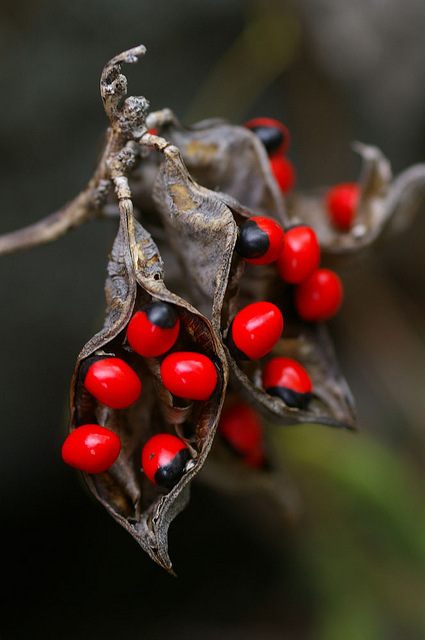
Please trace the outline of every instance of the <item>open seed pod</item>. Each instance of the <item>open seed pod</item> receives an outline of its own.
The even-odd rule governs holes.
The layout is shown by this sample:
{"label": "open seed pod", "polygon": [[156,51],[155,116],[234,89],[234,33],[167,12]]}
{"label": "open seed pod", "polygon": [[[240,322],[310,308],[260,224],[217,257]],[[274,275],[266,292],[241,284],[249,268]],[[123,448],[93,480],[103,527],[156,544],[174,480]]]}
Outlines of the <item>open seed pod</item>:
{"label": "open seed pod", "polygon": [[346,383],[340,372],[325,327],[303,323],[292,310],[292,290],[277,279],[274,267],[257,267],[245,264],[234,252],[236,236],[236,223],[253,214],[228,194],[213,192],[197,185],[187,171],[178,150],[166,154],[157,176],[154,197],[170,242],[183,267],[186,277],[193,281],[196,303],[211,320],[214,329],[226,338],[231,321],[241,306],[260,300],[273,301],[282,311],[287,326],[272,355],[289,355],[305,364],[313,380],[314,394],[308,411],[286,406],[282,400],[268,395],[261,386],[261,370],[265,363],[259,361],[243,364],[235,360],[229,350],[225,347],[232,374],[232,383],[246,400],[253,403],[269,420],[283,424],[320,423],[333,426],[355,428],[355,417],[353,401]]}
{"label": "open seed pod", "polygon": [[[189,304],[169,291],[163,283],[163,265],[157,249],[150,236],[132,216],[131,200],[121,208],[121,222],[108,267],[108,278],[106,282],[107,314],[104,328],[86,344],[79,355],[71,387],[71,431],[86,423],[95,423],[107,427],[119,435],[122,445],[118,460],[104,473],[83,475],[88,487],[114,518],[130,532],[149,555],[159,564],[172,573],[171,562],[168,556],[167,532],[170,522],[185,506],[189,497],[189,483],[202,467],[211,445],[219,416],[227,380],[227,366],[222,347],[215,337],[209,322]],[[179,316],[180,328],[176,349],[201,352],[212,360],[217,370],[218,382],[212,395],[207,401],[192,401],[174,397],[162,384],[160,373],[161,358],[144,358],[133,351],[127,342],[126,330],[133,313],[143,305],[152,301],[162,301],[173,305]],[[84,373],[92,358],[106,355],[119,357],[132,367],[142,381],[142,392],[135,404],[123,409],[112,409],[97,401],[83,386]],[[142,472],[140,457],[143,444],[153,435],[162,432],[177,434],[186,441],[192,457],[181,480],[169,491],[150,482]]]}
{"label": "open seed pod", "polygon": [[358,182],[360,189],[360,195],[355,217],[351,228],[346,231],[341,231],[333,225],[326,207],[325,198],[327,189],[323,188],[306,193],[301,192],[290,194],[287,199],[287,212],[291,224],[306,224],[314,228],[319,240],[323,256],[333,260],[336,265],[345,263],[348,259],[358,256],[378,241],[401,231],[409,225],[425,195],[425,164],[413,165],[393,179],[389,161],[377,147],[358,143],[354,143],[352,148],[362,156],[362,166]]}

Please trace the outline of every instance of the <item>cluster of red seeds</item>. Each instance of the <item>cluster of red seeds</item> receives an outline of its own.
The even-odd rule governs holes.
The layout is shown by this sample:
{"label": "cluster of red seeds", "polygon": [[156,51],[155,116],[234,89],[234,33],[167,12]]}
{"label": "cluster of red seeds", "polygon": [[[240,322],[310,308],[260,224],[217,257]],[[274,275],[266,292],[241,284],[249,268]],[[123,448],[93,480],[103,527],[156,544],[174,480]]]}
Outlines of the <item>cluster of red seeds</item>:
{"label": "cluster of red seeds", "polygon": [[[127,340],[132,349],[140,356],[150,358],[162,356],[172,349],[176,343],[180,329],[178,314],[172,305],[162,302],[151,302],[133,315],[127,329]],[[118,357],[97,357],[85,367],[83,383],[87,391],[99,402],[114,409],[123,409],[130,406],[139,398],[142,388],[141,382],[135,371]],[[206,401],[212,394],[217,384],[217,370],[211,359],[197,352],[175,351],[165,356],[161,363],[160,372],[163,384],[172,394],[185,399]],[[67,437],[62,449],[62,455],[65,462],[72,466],[88,473],[100,473],[110,468],[118,458],[121,446],[119,436],[107,428],[97,425],[81,425]],[[189,450],[183,440],[171,434],[161,433],[149,439],[142,450],[142,466],[147,478],[156,484],[170,488],[180,479],[190,458]]]}
{"label": "cluster of red seeds", "polygon": [[[280,276],[285,282],[294,287],[294,304],[299,317],[306,321],[318,322],[330,319],[340,307],[343,296],[342,284],[337,274],[328,269],[320,268],[320,247],[314,230],[305,225],[298,225],[284,231],[277,222],[265,217],[256,217],[241,223],[235,250],[247,263],[258,265],[275,263]],[[257,302],[247,306],[236,315],[229,330],[228,345],[235,358],[239,360],[250,360],[262,358],[272,350],[282,334],[284,322],[280,310],[270,302]],[[261,466],[264,462],[263,430],[259,416],[249,405],[239,402],[224,410],[219,425],[219,431],[231,447],[241,456],[245,463],[254,466]],[[312,383],[309,375],[300,363],[290,358],[276,357],[270,360],[263,369],[262,378],[263,387],[269,395],[280,397],[288,406],[303,409],[307,408],[312,395]],[[288,129],[278,121],[267,118],[257,118],[244,124],[259,137],[268,152],[272,171],[283,193],[291,189],[295,180],[295,173],[291,164],[284,156],[288,148],[290,138]],[[352,222],[357,204],[358,185],[338,185],[329,191],[326,202],[331,218],[336,226],[343,227],[343,220]]]}
{"label": "cluster of red seeds", "polygon": [[[287,283],[294,286],[294,301],[297,314],[305,321],[324,321],[333,316],[342,302],[343,290],[339,276],[327,269],[319,269],[320,249],[315,232],[309,226],[299,225],[284,231],[276,221],[266,217],[254,217],[241,224],[235,250],[246,262],[256,265],[276,264],[280,276]],[[284,324],[282,313],[274,304],[266,301],[249,304],[235,316],[228,332],[228,346],[238,360],[260,359],[268,354],[280,339]],[[161,357],[174,347],[180,331],[178,315],[173,305],[162,302],[152,302],[134,314],[127,328],[127,340],[132,349],[143,358]],[[101,403],[116,410],[127,408],[139,398],[142,388],[141,382],[135,371],[119,357],[96,357],[85,369],[84,388]],[[217,383],[217,373],[214,363],[205,355],[194,352],[175,351],[165,356],[160,367],[162,383],[174,395],[185,399],[205,401],[212,395]],[[65,441],[62,450],[64,462],[87,473],[101,473],[110,468],[120,455],[121,443],[118,434],[97,424],[85,424],[74,430]],[[218,430],[230,446],[250,466],[261,467],[265,463],[263,428],[260,418],[254,409],[245,403],[239,402],[224,408]],[[190,459],[189,449],[183,440],[174,435],[162,433],[150,438],[143,447],[141,459],[144,474],[154,483],[171,489],[181,478]],[[305,409],[310,401],[312,389],[311,379],[301,364],[290,358],[274,357],[265,365],[262,377],[263,388],[271,395],[279,397],[289,406]],[[259,118],[246,122],[246,127],[258,135],[269,154],[271,169],[283,193],[291,190],[295,182],[295,169],[285,156],[290,140],[289,132],[284,125],[274,119]],[[345,183],[331,188],[326,195],[326,204],[332,221],[338,228],[349,229],[354,218],[359,196],[358,185]]]}

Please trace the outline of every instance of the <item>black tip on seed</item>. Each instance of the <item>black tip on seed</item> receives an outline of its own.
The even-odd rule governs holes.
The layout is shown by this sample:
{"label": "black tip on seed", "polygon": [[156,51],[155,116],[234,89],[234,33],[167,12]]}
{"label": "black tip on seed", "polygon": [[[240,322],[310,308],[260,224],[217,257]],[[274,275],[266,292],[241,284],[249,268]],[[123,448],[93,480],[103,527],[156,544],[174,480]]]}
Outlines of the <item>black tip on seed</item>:
{"label": "black tip on seed", "polygon": [[308,392],[304,393],[298,392],[286,387],[276,386],[266,389],[266,391],[269,395],[281,398],[287,406],[304,410],[307,409],[312,397],[312,393]]}
{"label": "black tip on seed", "polygon": [[259,138],[265,147],[268,153],[273,153],[271,152],[277,151],[282,144],[284,140],[284,136],[282,131],[276,127],[262,126],[258,126],[251,129]]}
{"label": "black tip on seed", "polygon": [[114,357],[114,355],[108,354],[103,355],[96,355],[90,356],[83,361],[80,366],[79,373],[79,380],[84,384],[85,379],[87,375],[88,371],[93,364],[101,360],[102,360]]}
{"label": "black tip on seed", "polygon": [[264,230],[260,228],[255,220],[248,219],[239,227],[239,235],[235,247],[236,251],[241,258],[254,259],[259,258],[265,255],[269,248],[270,244],[269,236]]}
{"label": "black tip on seed", "polygon": [[174,327],[178,319],[178,313],[174,306],[168,303],[160,301],[156,301],[148,304],[141,308],[141,311],[146,313],[146,315],[149,321],[156,326],[163,329],[170,329]]}
{"label": "black tip on seed", "polygon": [[252,360],[245,353],[238,348],[234,342],[232,333],[232,329],[233,323],[229,328],[226,342],[229,350],[232,356],[235,360],[248,361]]}
{"label": "black tip on seed", "polygon": [[164,465],[158,469],[154,476],[156,484],[169,489],[176,485],[183,475],[184,473],[185,467],[191,456],[188,449],[185,448],[180,450],[168,464]]}

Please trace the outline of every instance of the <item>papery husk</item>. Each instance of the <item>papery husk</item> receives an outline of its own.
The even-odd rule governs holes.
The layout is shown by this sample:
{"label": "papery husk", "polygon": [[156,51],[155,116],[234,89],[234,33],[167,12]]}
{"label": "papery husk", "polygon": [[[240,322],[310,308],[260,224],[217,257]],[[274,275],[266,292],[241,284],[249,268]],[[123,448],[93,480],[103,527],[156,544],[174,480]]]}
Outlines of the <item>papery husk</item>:
{"label": "papery husk", "polygon": [[213,192],[196,184],[184,165],[182,157],[177,151],[167,155],[157,175],[154,197],[170,242],[183,267],[186,277],[192,281],[197,304],[211,320],[213,327],[226,338],[230,324],[239,309],[248,304],[261,300],[270,300],[280,308],[285,319],[290,316],[290,334],[284,329],[283,335],[269,356],[290,355],[304,365],[313,380],[314,394],[308,410],[289,407],[279,398],[271,397],[261,386],[261,373],[265,360],[243,364],[234,359],[231,352],[226,348],[227,357],[232,374],[231,383],[247,401],[252,403],[268,420],[286,425],[310,422],[339,427],[355,428],[356,422],[354,403],[347,385],[339,369],[330,339],[324,326],[305,323],[295,315],[292,305],[292,289],[276,278],[275,268],[246,265],[234,252],[236,236],[236,219],[240,221],[254,213],[227,194]]}
{"label": "papery husk", "polygon": [[204,120],[190,127],[184,127],[173,114],[169,122],[161,128],[161,135],[179,148],[181,155],[189,173],[199,184],[210,190],[223,192],[257,215],[272,217],[284,227],[287,223],[284,198],[270,171],[269,158],[263,145],[256,135],[246,128],[230,124],[222,120]]}
{"label": "papery husk", "polygon": [[353,143],[353,149],[361,156],[362,164],[358,181],[360,189],[360,197],[355,218],[350,230],[342,231],[334,226],[327,210],[325,199],[328,186],[306,192],[293,193],[287,197],[287,207],[288,217],[291,224],[306,224],[312,227],[317,234],[324,260],[336,267],[340,267],[362,256],[376,244],[384,241],[407,228],[423,203],[425,192],[425,164],[414,165],[393,178],[389,161],[377,147],[360,143]]}
{"label": "papery husk", "polygon": [[[106,285],[107,315],[104,328],[85,345],[79,355],[71,387],[71,431],[82,424],[95,422],[112,430],[120,436],[122,447],[118,461],[107,471],[100,474],[83,474],[85,481],[92,492],[108,511],[139,543],[156,562],[172,573],[172,567],[168,552],[168,529],[171,522],[188,502],[190,482],[203,465],[211,445],[220,412],[227,380],[227,366],[222,347],[215,337],[210,324],[199,312],[183,299],[170,292],[164,285],[162,261],[150,235],[134,219],[130,213],[121,217],[121,225],[111,254]],[[178,308],[181,327],[179,343],[183,349],[202,351],[214,361],[218,374],[218,384],[211,398],[204,402],[182,401],[173,397],[162,385],[159,370],[160,358],[141,358],[131,350],[126,341],[126,327],[135,309],[150,300],[159,300],[173,304]],[[138,374],[142,381],[142,393],[138,400],[127,409],[117,410],[106,407],[95,400],[84,388],[79,376],[80,367],[89,356],[113,354],[124,359]],[[178,428],[184,423],[192,427],[193,435],[187,439],[193,456],[193,465],[169,492],[150,482],[143,474],[140,461],[141,449],[149,437],[159,432],[183,433]]]}

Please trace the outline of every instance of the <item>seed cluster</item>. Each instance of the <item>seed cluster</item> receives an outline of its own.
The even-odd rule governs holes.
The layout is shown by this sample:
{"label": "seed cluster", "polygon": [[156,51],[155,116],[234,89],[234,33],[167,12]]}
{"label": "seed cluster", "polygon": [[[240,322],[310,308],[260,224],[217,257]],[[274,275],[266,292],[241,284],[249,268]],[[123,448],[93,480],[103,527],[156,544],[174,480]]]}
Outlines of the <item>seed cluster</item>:
{"label": "seed cluster", "polygon": [[[298,225],[285,230],[275,221],[267,217],[257,216],[240,223],[235,251],[245,262],[258,266],[275,263],[278,273],[284,282],[293,287],[295,309],[301,319],[314,322],[328,320],[338,309],[344,296],[339,276],[327,269],[320,269],[320,248],[315,232],[307,225]],[[135,353],[144,358],[163,357],[160,366],[160,375],[164,387],[177,398],[201,402],[209,399],[217,386],[217,370],[212,360],[204,354],[190,351],[173,351],[181,330],[177,307],[166,302],[154,301],[135,311],[127,325],[127,343]],[[227,343],[232,356],[238,361],[250,361],[263,358],[271,352],[281,337],[284,327],[282,311],[272,302],[260,301],[245,306],[234,316],[227,333]],[[84,387],[99,403],[116,410],[125,409],[137,401],[142,391],[141,381],[135,370],[119,357],[102,355],[86,359],[80,373]],[[88,473],[103,473],[117,461],[121,446],[119,437],[111,430],[96,424],[85,424],[74,430],[64,442],[62,453],[65,462]],[[261,419],[255,410],[246,403],[238,401],[226,405],[220,420],[218,431],[230,447],[248,465],[261,468],[265,463],[264,435]],[[146,477],[156,484],[170,489],[180,480],[192,456],[184,439],[168,433],[160,433],[150,438],[142,447],[141,464]],[[311,399],[313,387],[309,374],[300,363],[290,358],[274,357],[265,364],[262,375],[262,386],[269,395],[279,397],[290,407],[306,409]],[[259,137],[269,155],[272,172],[283,192],[292,188],[295,178],[293,167],[284,156],[289,146],[289,131],[278,121],[266,118],[257,118],[244,125]],[[353,204],[355,190],[344,185],[342,192],[334,189],[328,196],[329,210],[340,211],[347,206],[349,190]]]}
{"label": "seed cluster", "polygon": [[[217,370],[211,359],[204,354],[188,351],[175,351],[168,353],[176,344],[181,329],[177,309],[167,302],[153,301],[134,313],[127,327],[127,341],[136,354],[146,358],[156,358],[165,354],[160,367],[161,380],[166,389],[175,396],[189,400],[205,401],[209,399],[217,385]],[[142,384],[135,370],[120,358],[96,356],[87,360],[81,370],[82,381],[85,388],[99,403],[114,409],[124,409],[136,402],[142,392]],[[108,470],[117,459],[121,448],[120,438],[111,430],[94,424],[86,424],[79,427],[70,434],[63,445],[62,457],[69,465],[88,473],[100,473]],[[162,432],[150,438],[144,445],[141,458],[143,471],[148,479],[156,484],[169,488],[176,484],[183,474],[191,456],[186,443],[176,436]]]}
{"label": "seed cluster", "polygon": [[[284,231],[275,221],[264,217],[255,217],[247,220],[241,224],[235,250],[244,261],[256,265],[275,264],[278,272],[283,281],[294,288],[294,303],[297,314],[303,321],[318,322],[330,319],[338,310],[342,302],[343,290],[341,281],[337,274],[328,269],[320,268],[320,246],[315,232],[310,226],[296,225]],[[245,307],[235,315],[228,332],[227,343],[233,357],[239,361],[260,359],[270,353],[280,338],[283,330],[284,319],[280,310],[271,302],[256,302]],[[238,453],[244,462],[253,466],[264,465],[263,429],[260,417],[248,404],[237,402],[223,411],[218,431],[233,450]],[[312,397],[313,386],[309,374],[299,362],[287,357],[275,357],[267,362],[262,373],[262,386],[269,395],[281,398],[287,406],[306,410]],[[244,124],[258,136],[269,154],[272,171],[283,192],[287,191],[288,176],[282,179],[279,166],[284,167],[285,163],[279,165],[289,145],[289,132],[280,122],[266,118],[258,118]],[[330,210],[337,211],[354,206],[357,185],[344,185],[342,190],[334,189],[328,198]]]}

